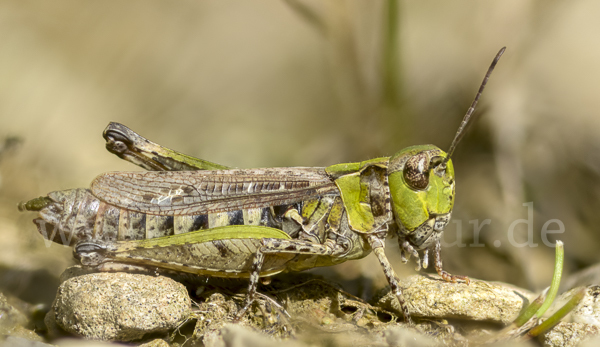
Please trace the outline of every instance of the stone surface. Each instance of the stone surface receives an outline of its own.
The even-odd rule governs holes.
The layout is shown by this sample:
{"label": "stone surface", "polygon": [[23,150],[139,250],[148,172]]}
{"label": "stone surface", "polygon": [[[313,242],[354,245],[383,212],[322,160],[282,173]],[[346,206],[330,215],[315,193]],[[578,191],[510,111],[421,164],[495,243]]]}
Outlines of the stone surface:
{"label": "stone surface", "polygon": [[[594,325],[600,327],[600,286],[596,285],[591,285],[586,288],[585,295],[581,301],[563,321],[588,324]],[[562,294],[556,299],[546,316],[550,316],[554,312],[562,307],[575,293],[581,289],[581,287],[574,288]]]}
{"label": "stone surface", "polygon": [[414,330],[403,327],[391,327],[384,332],[385,341],[389,346],[394,347],[412,346],[415,347],[426,347],[443,346],[443,344],[429,336],[424,335],[416,332]]}
{"label": "stone surface", "polygon": [[9,303],[8,298],[2,293],[0,293],[0,334],[4,334],[5,329],[10,329],[16,326],[24,326],[28,324],[28,319],[26,315],[22,312]]}
{"label": "stone surface", "polygon": [[[578,305],[557,325],[544,334],[541,338],[545,346],[576,346],[581,342],[591,339],[600,333],[600,286],[595,285],[591,285],[586,288],[585,295]],[[562,294],[556,299],[551,307],[544,316],[547,318],[568,302],[575,293],[581,289],[581,286],[570,290]]]}
{"label": "stone surface", "polygon": [[141,338],[144,334],[152,332],[166,331],[174,328],[181,322],[189,317],[191,308],[191,301],[184,286],[168,278],[122,273],[95,273],[67,279],[59,288],[53,307],[56,323],[66,331],[89,339],[129,341]]}
{"label": "stone surface", "polygon": [[67,268],[63,271],[59,277],[59,282],[62,283],[72,278],[94,273],[98,273],[98,271],[95,271],[91,269],[84,268],[83,266],[79,265],[75,265]]}
{"label": "stone surface", "polygon": [[69,337],[71,338],[62,338],[57,340],[53,340],[57,347],[125,347],[122,343],[104,341],[96,340],[88,340],[77,338]]}
{"label": "stone surface", "polygon": [[584,297],[580,303],[573,311],[571,314],[571,319],[573,322],[591,324],[600,327],[600,286],[596,285],[587,287]]}
{"label": "stone surface", "polygon": [[156,339],[149,342],[139,345],[139,347],[169,347],[170,345],[165,341],[161,339]]}
{"label": "stone surface", "polygon": [[0,336],[0,346],[7,347],[51,347],[55,345],[47,344],[36,340],[34,341],[26,338],[14,336],[8,336],[3,339]]}
{"label": "stone surface", "polygon": [[[218,346],[223,344],[220,331],[225,325],[232,322],[238,311],[236,303],[231,299],[219,293],[215,293],[206,297],[204,301],[199,303],[196,315],[197,320],[194,332],[194,338],[201,341],[206,346]],[[240,323],[245,323],[247,322],[244,318]]]}
{"label": "stone surface", "polygon": [[600,336],[594,336],[582,342],[578,347],[595,347],[600,346]]}
{"label": "stone surface", "polygon": [[[487,282],[471,279],[471,284],[446,282],[436,275],[414,275],[401,281],[402,290],[410,313],[416,317],[439,318],[455,318],[471,320],[497,322],[506,324],[514,320],[524,306],[528,305],[533,298],[533,294],[521,289],[500,283]],[[395,296],[388,292],[377,301],[378,305],[386,309],[399,312],[399,307]]]}
{"label": "stone surface", "polygon": [[269,337],[265,335],[236,324],[226,324],[220,331],[220,339],[216,338],[212,340],[210,345],[204,345],[207,347],[257,347],[279,347],[283,345],[287,347],[303,347],[308,346],[303,343],[292,340],[285,340],[285,342],[275,338]]}
{"label": "stone surface", "polygon": [[[44,341],[35,331],[28,329],[34,327],[28,316],[23,311],[16,308],[15,305],[19,306],[16,298],[14,299],[7,298],[4,294],[0,293],[0,336],[13,337],[16,345],[17,341],[22,346],[24,340],[31,342],[31,343]],[[4,341],[5,345],[8,342]]]}
{"label": "stone surface", "polygon": [[585,341],[589,340],[599,333],[600,329],[596,326],[588,324],[580,323],[561,322],[549,331],[542,335],[540,338],[544,346],[551,347],[569,347],[576,346]]}
{"label": "stone surface", "polygon": [[47,313],[44,319],[44,323],[46,330],[46,338],[52,341],[61,338],[70,337],[73,335],[70,334],[57,324],[56,317],[56,313],[52,307]]}
{"label": "stone surface", "polygon": [[[376,308],[368,304],[347,298],[339,290],[323,281],[309,281],[305,284],[294,287],[287,283],[282,283],[277,279],[271,284],[273,297],[267,300],[267,296],[259,295],[257,301],[239,321],[237,325],[243,325],[255,330],[260,330],[272,336],[279,338],[289,337],[295,327],[299,331],[309,330],[329,334],[356,330],[365,331],[360,326],[368,325],[371,329],[378,325],[384,325],[375,312]],[[195,312],[197,321],[194,333],[195,339],[200,340],[206,345],[210,345],[210,341],[220,338],[222,328],[227,324],[233,322],[243,302],[243,296],[236,299],[222,293],[218,291],[205,291],[198,299],[198,308]],[[275,294],[282,287],[283,293],[279,296]],[[285,308],[281,305],[285,301]]]}
{"label": "stone surface", "polygon": [[[388,339],[393,346],[398,336],[402,335],[413,341],[416,336],[431,336],[418,342],[457,346],[466,346],[464,339],[447,322],[426,320],[404,330],[387,330],[406,327],[399,317],[390,312],[369,304],[358,298],[352,296],[328,282],[305,274],[294,274],[287,277],[275,278],[268,288],[263,288],[257,301],[235,325],[256,331],[260,331],[266,336],[287,341],[290,336],[294,336],[294,340],[309,346],[319,346],[333,344],[342,346],[349,345],[365,345],[388,346]],[[195,300],[198,304],[194,314],[197,319],[194,335],[195,343],[214,347],[226,345],[223,334],[225,330],[237,315],[239,307],[243,304],[243,295],[229,296],[220,291],[206,290]],[[232,341],[238,338],[233,334]],[[267,295],[272,299],[266,300]]]}
{"label": "stone surface", "polygon": [[24,339],[31,342],[42,342],[43,338],[34,331],[21,326],[16,326],[8,330],[5,330],[0,336],[4,335],[8,337],[13,337],[17,338]]}

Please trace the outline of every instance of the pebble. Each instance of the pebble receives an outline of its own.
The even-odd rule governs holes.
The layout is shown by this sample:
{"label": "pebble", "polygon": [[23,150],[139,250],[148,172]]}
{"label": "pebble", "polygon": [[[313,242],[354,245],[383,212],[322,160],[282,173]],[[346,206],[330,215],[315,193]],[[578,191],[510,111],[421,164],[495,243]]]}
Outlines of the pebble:
{"label": "pebble", "polygon": [[[454,318],[481,321],[497,322],[507,324],[513,321],[518,315],[523,307],[529,304],[535,298],[532,293],[501,283],[487,282],[471,279],[471,284],[446,282],[437,275],[414,275],[402,280],[400,285],[410,314],[416,317],[439,318]],[[396,312],[400,312],[398,303],[394,295],[389,292],[378,301],[377,305]]]}
{"label": "pebble", "polygon": [[[585,295],[577,306],[557,325],[544,334],[541,339],[545,346],[575,346],[582,342],[600,334],[600,286],[596,285],[591,285],[586,288]],[[547,318],[567,303],[575,293],[581,289],[581,286],[570,290],[562,294],[556,299],[551,307],[545,315]]]}
{"label": "pebble", "polygon": [[[596,285],[587,286],[585,295],[581,301],[574,310],[570,313],[569,317],[567,317],[570,322],[590,324],[600,327],[600,286]],[[561,295],[556,301],[555,308],[557,309],[569,300],[580,288],[575,288]]]}
{"label": "pebble", "polygon": [[[11,345],[17,345],[21,346],[25,343],[29,343],[33,345],[34,343],[43,341],[42,337],[38,335],[35,331],[29,329],[33,326],[26,314],[12,305],[11,301],[16,301],[15,299],[11,300],[2,293],[0,293],[0,339],[4,339],[5,339],[4,344],[8,346]],[[2,345],[2,341],[0,340],[0,345]]]}
{"label": "pebble", "polygon": [[136,340],[148,333],[168,331],[175,328],[191,315],[191,302],[186,289],[183,285],[166,277],[123,273],[93,273],[67,279],[60,286],[53,307],[55,321],[65,331],[88,339],[126,341]]}
{"label": "pebble", "polygon": [[[583,342],[588,340],[599,333],[600,329],[596,326],[588,324],[582,323],[561,322],[540,337],[543,346],[548,347],[571,347],[578,346]],[[593,346],[597,346],[597,344],[592,344]]]}

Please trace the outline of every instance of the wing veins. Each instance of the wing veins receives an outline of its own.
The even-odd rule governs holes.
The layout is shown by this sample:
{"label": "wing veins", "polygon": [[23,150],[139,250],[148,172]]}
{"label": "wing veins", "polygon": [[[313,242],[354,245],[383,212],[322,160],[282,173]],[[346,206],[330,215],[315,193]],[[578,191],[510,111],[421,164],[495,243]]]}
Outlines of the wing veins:
{"label": "wing veins", "polygon": [[247,208],[256,208],[288,204],[327,194],[337,194],[337,187],[321,168],[280,168],[277,169],[229,170],[219,171],[197,171],[193,174],[178,172],[125,172],[109,173],[98,176],[92,184],[91,190],[94,195],[112,205],[134,211],[160,215],[170,215],[203,214],[236,210]]}

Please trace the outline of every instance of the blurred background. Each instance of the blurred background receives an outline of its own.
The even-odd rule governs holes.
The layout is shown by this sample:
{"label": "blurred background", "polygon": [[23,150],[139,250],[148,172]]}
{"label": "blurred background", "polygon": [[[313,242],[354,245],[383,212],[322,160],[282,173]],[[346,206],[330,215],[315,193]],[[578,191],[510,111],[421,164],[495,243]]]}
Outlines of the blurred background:
{"label": "blurred background", "polygon": [[[159,144],[217,163],[242,168],[282,166],[321,166],[391,155],[409,145],[432,143],[446,151],[497,50],[508,47],[490,81],[476,112],[478,118],[454,155],[457,194],[453,220],[445,232],[444,265],[449,272],[487,280],[508,282],[535,291],[550,285],[554,258],[552,245],[557,238],[565,242],[567,275],[598,263],[600,212],[600,95],[600,38],[600,3],[593,1],[508,0],[500,2],[448,1],[333,1],[301,0],[157,1],[5,0],[0,3],[0,289],[32,302],[52,302],[60,273],[73,262],[70,249],[56,244],[47,248],[32,222],[34,213],[18,213],[16,203],[58,190],[87,186],[100,172],[139,169],[105,151],[101,133],[110,120],[120,122]],[[364,296],[387,284],[374,255],[316,272],[356,286],[345,287]],[[396,239],[391,239],[387,251],[401,278],[414,272],[414,263],[401,264]],[[542,228],[562,231],[543,238]]]}

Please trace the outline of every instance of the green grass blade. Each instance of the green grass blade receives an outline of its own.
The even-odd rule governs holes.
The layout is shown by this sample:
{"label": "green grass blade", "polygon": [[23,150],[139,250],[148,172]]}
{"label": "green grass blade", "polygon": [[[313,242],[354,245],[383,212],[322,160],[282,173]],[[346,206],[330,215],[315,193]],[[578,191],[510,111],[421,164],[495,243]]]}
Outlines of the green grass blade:
{"label": "green grass blade", "polygon": [[532,303],[518,316],[513,323],[515,325],[519,327],[526,323],[534,314],[539,318],[546,312],[556,297],[559,287],[562,275],[564,260],[564,247],[562,241],[556,241],[555,263],[554,272],[551,286],[547,289]]}
{"label": "green grass blade", "polygon": [[563,270],[564,258],[564,247],[562,241],[556,241],[555,265],[553,279],[545,301],[541,308],[537,311],[536,315],[539,318],[545,313],[552,303],[556,297],[559,287],[562,275]]}
{"label": "green grass blade", "polygon": [[586,294],[587,289],[585,286],[575,293],[567,303],[557,311],[550,317],[542,323],[529,331],[528,336],[534,337],[552,328],[556,325],[569,313],[578,305]]}

